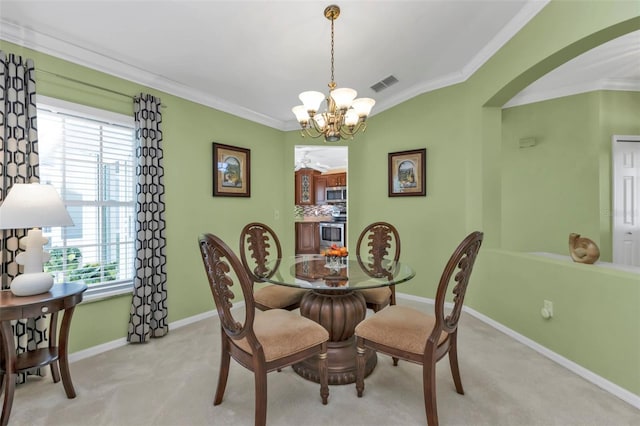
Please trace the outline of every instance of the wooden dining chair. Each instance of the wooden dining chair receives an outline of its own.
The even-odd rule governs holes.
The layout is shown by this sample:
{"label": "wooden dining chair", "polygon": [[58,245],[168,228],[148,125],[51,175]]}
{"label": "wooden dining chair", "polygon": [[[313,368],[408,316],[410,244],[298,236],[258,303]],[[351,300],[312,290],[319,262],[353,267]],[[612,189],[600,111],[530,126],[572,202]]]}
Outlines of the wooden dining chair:
{"label": "wooden dining chair", "polygon": [[[357,241],[356,252],[357,259],[363,269],[367,272],[378,276],[386,271],[384,263],[388,261],[398,261],[400,257],[401,246],[399,234],[394,226],[386,222],[376,222],[367,226],[361,233]],[[364,297],[368,308],[377,312],[389,304],[396,305],[395,285],[386,287],[367,289],[359,291]]]}
{"label": "wooden dining chair", "polygon": [[[240,236],[240,255],[243,266],[254,283],[253,297],[257,308],[261,310],[276,309],[294,310],[299,308],[301,300],[307,290],[296,288],[270,284],[259,288],[255,288],[255,283],[260,283],[262,278],[272,276],[277,269],[282,255],[281,245],[277,236],[271,228],[263,223],[254,222],[246,225],[242,230]],[[273,268],[268,267],[269,262],[273,262]]]}
{"label": "wooden dining chair", "polygon": [[[362,396],[364,390],[365,352],[367,348],[398,358],[423,365],[423,391],[428,426],[436,426],[438,422],[436,399],[436,362],[448,354],[452,375],[456,390],[460,394],[464,394],[459,370],[457,352],[457,331],[465,294],[474,263],[483,240],[483,232],[473,232],[460,243],[448,261],[441,276],[436,295],[433,315],[405,306],[390,306],[362,321],[355,327],[357,353],[356,368],[356,388],[358,397]],[[453,306],[449,313],[445,312],[445,302],[451,280],[456,282],[451,291]]]}
{"label": "wooden dining chair", "polygon": [[[221,331],[221,361],[217,389],[213,403],[218,406],[222,401],[226,386],[229,370],[231,357],[240,364],[254,373],[255,387],[255,425],[265,425],[267,409],[267,373],[280,369],[316,356],[319,369],[321,404],[327,404],[329,392],[328,385],[327,352],[329,335],[326,329],[316,322],[290,311],[279,309],[273,309],[265,311],[256,310],[252,295],[252,283],[239,259],[221,239],[211,234],[207,234],[199,237],[199,244],[205,269],[218,314]],[[245,305],[244,313],[232,309],[234,296],[234,282],[231,271],[239,282]]]}

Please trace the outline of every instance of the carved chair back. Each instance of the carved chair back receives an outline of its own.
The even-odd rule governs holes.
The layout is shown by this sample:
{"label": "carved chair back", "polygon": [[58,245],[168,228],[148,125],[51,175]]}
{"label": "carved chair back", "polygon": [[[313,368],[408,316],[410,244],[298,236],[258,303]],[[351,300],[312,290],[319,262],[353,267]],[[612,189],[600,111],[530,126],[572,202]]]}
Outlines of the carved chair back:
{"label": "carved chair back", "polygon": [[[255,311],[254,301],[252,296],[253,290],[253,284],[241,262],[228,246],[217,236],[210,234],[206,234],[198,238],[202,257],[209,284],[215,303],[222,328],[227,336],[234,340],[246,338],[254,350],[260,347],[253,331],[253,326]],[[232,309],[233,305],[233,300],[236,296],[233,290],[234,281],[229,272],[233,272],[238,280],[245,304],[245,319],[236,318]]]}
{"label": "carved chair back", "polygon": [[[449,334],[454,334],[457,330],[458,324],[470,276],[481,245],[483,240],[483,232],[475,231],[467,236],[458,246],[451,256],[444,269],[438,285],[434,307],[436,323],[428,341],[434,347],[436,347],[443,331]],[[449,288],[452,282],[456,282],[452,289],[453,299],[453,309],[447,314],[445,310],[445,303]]]}
{"label": "carved chair back", "polygon": [[384,275],[390,273],[384,263],[392,260],[397,262],[400,258],[401,246],[399,234],[394,226],[386,222],[376,222],[367,226],[361,233],[357,241],[356,252],[358,262],[363,269],[374,276]]}
{"label": "carved chair back", "polygon": [[[270,278],[278,268],[282,254],[281,246],[278,238],[276,234],[267,224],[253,222],[246,225],[242,230],[240,234],[240,256],[243,265],[252,280],[255,282],[261,281],[261,277]],[[269,268],[268,263],[274,260],[273,267]]]}

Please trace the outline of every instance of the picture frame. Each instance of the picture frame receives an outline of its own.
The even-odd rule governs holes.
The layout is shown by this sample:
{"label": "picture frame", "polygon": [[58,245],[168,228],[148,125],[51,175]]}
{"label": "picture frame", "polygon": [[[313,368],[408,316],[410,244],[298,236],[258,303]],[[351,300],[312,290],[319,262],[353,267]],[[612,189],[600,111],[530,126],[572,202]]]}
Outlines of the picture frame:
{"label": "picture frame", "polygon": [[250,171],[250,150],[248,149],[213,142],[213,196],[242,197],[250,197],[251,192]]}
{"label": "picture frame", "polygon": [[426,148],[388,153],[388,197],[411,196],[426,196]]}

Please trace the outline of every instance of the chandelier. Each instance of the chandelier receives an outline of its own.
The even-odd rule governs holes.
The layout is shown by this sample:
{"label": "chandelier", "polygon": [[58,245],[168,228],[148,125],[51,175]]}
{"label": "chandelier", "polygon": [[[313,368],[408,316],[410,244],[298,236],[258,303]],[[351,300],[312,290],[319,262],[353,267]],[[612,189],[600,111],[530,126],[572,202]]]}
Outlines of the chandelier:
{"label": "chandelier", "polygon": [[[336,5],[330,5],[324,11],[324,16],[331,21],[331,80],[329,84],[329,94],[326,98],[323,93],[315,91],[307,91],[300,93],[299,98],[304,104],[291,108],[302,129],[301,133],[303,137],[306,135],[313,138],[324,137],[325,142],[337,142],[343,139],[353,139],[354,135],[360,131],[364,131],[366,127],[366,119],[375,103],[372,98],[360,98],[356,99],[357,91],[349,88],[337,88],[334,79],[334,22],[340,14],[340,8]],[[320,104],[326,99],[326,111],[319,113]]]}

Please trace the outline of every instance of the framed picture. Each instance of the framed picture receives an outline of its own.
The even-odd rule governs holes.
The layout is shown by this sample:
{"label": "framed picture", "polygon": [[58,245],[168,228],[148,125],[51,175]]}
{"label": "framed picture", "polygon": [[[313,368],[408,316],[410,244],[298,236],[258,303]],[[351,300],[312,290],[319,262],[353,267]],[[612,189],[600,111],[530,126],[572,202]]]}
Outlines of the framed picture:
{"label": "framed picture", "polygon": [[213,142],[213,196],[250,197],[250,151],[251,150],[217,143]]}
{"label": "framed picture", "polygon": [[414,150],[396,152],[388,154],[388,197],[403,196],[426,196],[426,148]]}

